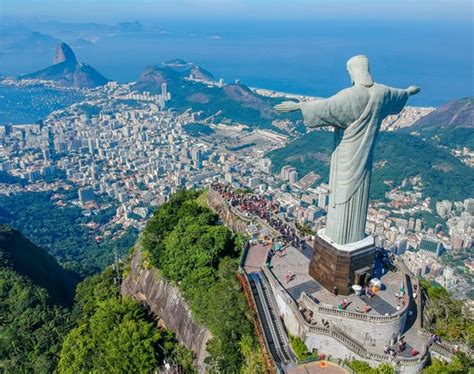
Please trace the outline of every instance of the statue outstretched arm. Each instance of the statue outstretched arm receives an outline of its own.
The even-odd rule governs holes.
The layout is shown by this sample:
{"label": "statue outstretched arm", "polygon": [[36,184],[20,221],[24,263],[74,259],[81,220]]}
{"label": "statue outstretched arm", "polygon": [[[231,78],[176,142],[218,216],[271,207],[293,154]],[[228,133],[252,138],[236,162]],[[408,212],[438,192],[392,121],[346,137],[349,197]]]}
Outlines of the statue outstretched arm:
{"label": "statue outstretched arm", "polygon": [[[334,124],[328,122],[323,118],[319,117],[316,113],[318,111],[317,107],[324,106],[323,100],[314,100],[307,102],[302,102],[286,101],[280,104],[274,106],[274,110],[280,113],[293,112],[299,110],[301,110],[305,120],[305,125],[309,128],[313,128],[329,126],[334,126]],[[317,102],[319,104],[314,104]]]}
{"label": "statue outstretched arm", "polygon": [[301,109],[301,103],[299,102],[290,101],[286,101],[284,102],[283,102],[274,106],[274,110],[281,113],[290,112],[296,111]]}
{"label": "statue outstretched arm", "polygon": [[389,91],[388,103],[389,103],[386,107],[384,114],[387,115],[395,115],[401,112],[406,104],[409,97],[415,95],[421,91],[419,87],[414,86],[410,86],[409,88],[403,89],[389,87]]}
{"label": "statue outstretched arm", "polygon": [[410,96],[418,94],[421,90],[421,88],[411,85],[413,86],[408,87],[407,89],[408,93]]}

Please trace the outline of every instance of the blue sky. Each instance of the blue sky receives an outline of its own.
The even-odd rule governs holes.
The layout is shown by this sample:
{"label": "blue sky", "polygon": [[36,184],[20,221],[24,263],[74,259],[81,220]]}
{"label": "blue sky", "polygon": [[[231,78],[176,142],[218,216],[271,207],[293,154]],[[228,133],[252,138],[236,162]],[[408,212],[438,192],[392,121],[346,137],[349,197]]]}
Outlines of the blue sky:
{"label": "blue sky", "polygon": [[115,21],[119,20],[163,18],[172,19],[212,19],[216,18],[227,19],[245,18],[250,19],[319,19],[410,19],[417,20],[434,19],[472,21],[473,15],[473,2],[468,0],[284,0],[0,0],[0,11],[2,15],[25,17],[29,18],[44,17],[69,21]]}

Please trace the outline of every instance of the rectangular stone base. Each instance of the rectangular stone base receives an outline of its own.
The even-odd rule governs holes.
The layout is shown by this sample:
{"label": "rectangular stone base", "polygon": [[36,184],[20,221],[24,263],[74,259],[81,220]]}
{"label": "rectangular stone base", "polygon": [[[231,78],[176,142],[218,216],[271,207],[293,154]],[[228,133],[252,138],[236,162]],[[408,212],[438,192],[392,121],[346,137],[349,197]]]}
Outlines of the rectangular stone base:
{"label": "rectangular stone base", "polygon": [[335,243],[331,243],[330,239],[324,235],[324,231],[320,231],[316,237],[314,244],[312,257],[309,268],[309,274],[329,291],[336,287],[340,295],[349,295],[352,291],[352,286],[357,283],[363,287],[372,275],[375,255],[375,248],[373,238],[369,237],[359,242],[341,246]]}

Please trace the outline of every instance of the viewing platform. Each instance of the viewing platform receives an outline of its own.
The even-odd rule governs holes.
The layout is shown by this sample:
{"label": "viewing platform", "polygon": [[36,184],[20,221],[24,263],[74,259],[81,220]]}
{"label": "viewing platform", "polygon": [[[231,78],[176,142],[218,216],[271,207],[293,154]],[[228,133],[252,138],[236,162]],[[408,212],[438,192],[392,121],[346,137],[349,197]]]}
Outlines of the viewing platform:
{"label": "viewing platform", "polygon": [[[313,243],[291,224],[275,212],[275,206],[259,195],[235,193],[229,186],[211,186],[208,199],[226,223],[236,227],[239,232],[247,233],[252,237],[241,260],[242,277],[260,284],[270,301],[260,304],[269,306],[273,314],[271,321],[284,323],[284,330],[287,334],[301,338],[310,351],[316,350],[330,358],[367,361],[373,368],[385,362],[395,367],[400,373],[417,374],[425,365],[429,355],[427,338],[421,334],[416,299],[419,300],[419,292],[414,299],[415,290],[412,285],[416,280],[406,267],[395,258],[389,258],[387,251],[374,250],[375,261],[367,264],[371,275],[367,280],[374,280],[378,287],[362,288],[358,294],[351,292],[347,295],[342,295],[329,287],[325,288],[309,274],[310,263],[313,256]],[[274,357],[277,364],[282,363],[288,369],[295,367],[285,362],[282,355],[272,351],[274,347],[284,347],[286,344],[272,345],[279,340],[265,332],[265,323],[260,323],[263,327],[267,350]],[[253,291],[254,301],[249,301],[252,305],[262,298]]]}
{"label": "viewing platform", "polygon": [[[369,312],[359,314],[374,316],[391,316],[404,309],[402,298],[395,297],[400,294],[400,289],[404,287],[404,278],[403,273],[390,271],[379,277],[385,287],[370,298],[365,295],[357,296],[353,293],[347,296],[335,295],[320,284],[308,274],[308,270],[312,253],[311,246],[305,246],[301,251],[291,246],[287,246],[282,255],[277,254],[271,258],[271,270],[278,280],[288,292],[295,300],[299,300],[305,292],[318,306],[329,308],[336,308],[346,299],[348,304],[344,311],[358,313],[356,307],[363,311],[367,304],[370,308]],[[287,281],[288,272],[291,280]]]}

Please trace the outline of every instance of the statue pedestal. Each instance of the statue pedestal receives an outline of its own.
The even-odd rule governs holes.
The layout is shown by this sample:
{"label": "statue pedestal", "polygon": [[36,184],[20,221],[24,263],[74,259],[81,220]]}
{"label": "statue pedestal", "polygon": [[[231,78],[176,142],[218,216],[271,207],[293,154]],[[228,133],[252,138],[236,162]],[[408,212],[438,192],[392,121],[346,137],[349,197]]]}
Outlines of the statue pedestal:
{"label": "statue pedestal", "polygon": [[369,236],[358,242],[341,245],[333,242],[324,234],[324,230],[319,230],[314,243],[313,254],[309,267],[309,275],[311,276],[328,290],[332,291],[335,286],[339,294],[343,295],[347,295],[351,293],[353,284],[357,284],[364,287],[372,274],[375,255],[375,247],[373,237]]}

